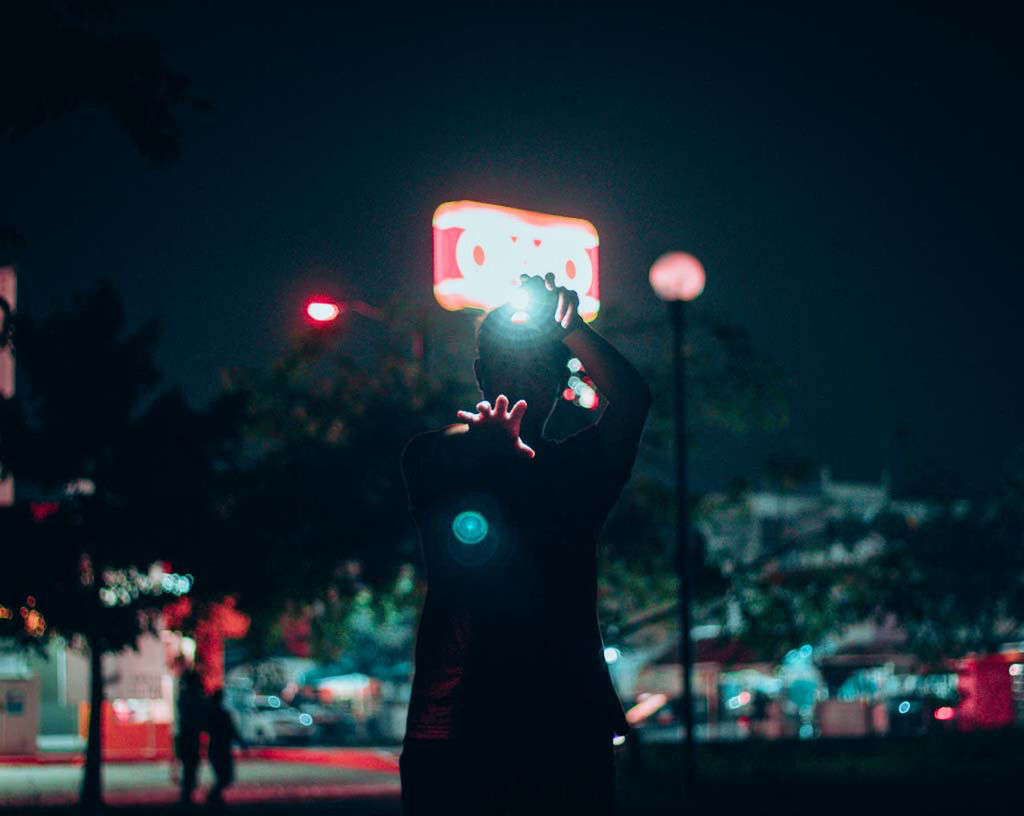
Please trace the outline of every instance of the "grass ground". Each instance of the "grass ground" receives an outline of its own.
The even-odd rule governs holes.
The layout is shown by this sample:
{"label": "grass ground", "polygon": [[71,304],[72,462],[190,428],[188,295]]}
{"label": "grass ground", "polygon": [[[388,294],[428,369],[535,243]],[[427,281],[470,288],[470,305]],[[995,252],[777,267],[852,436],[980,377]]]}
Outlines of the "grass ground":
{"label": "grass ground", "polygon": [[1024,805],[1024,732],[937,736],[924,738],[723,743],[698,746],[699,784],[687,792],[681,785],[681,747],[664,744],[630,752],[620,767],[619,799],[622,813],[678,813],[682,802],[690,812],[717,814],[747,814],[773,811],[795,816],[806,814],[1019,813]]}
{"label": "grass ground", "polygon": [[[1024,732],[906,739],[844,740],[716,744],[699,746],[699,784],[690,790],[682,788],[679,745],[660,745],[623,752],[619,768],[619,815],[680,813],[723,816],[781,813],[787,816],[819,816],[897,814],[1020,814],[1024,808]],[[400,810],[396,799],[381,800],[286,802],[232,807],[227,811],[238,816],[272,816],[298,814],[305,816],[398,816]],[[185,812],[196,814],[202,810],[181,811],[172,807],[126,808],[110,809],[110,816],[173,816]],[[41,816],[79,816],[82,811],[64,806],[30,811]]]}

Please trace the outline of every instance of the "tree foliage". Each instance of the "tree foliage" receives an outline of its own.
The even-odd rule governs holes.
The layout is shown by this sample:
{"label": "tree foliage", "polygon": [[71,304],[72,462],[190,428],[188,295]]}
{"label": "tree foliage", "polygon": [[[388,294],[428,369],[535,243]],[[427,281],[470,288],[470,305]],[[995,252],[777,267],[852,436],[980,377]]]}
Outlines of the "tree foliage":
{"label": "tree foliage", "polygon": [[933,517],[918,523],[893,515],[879,520],[886,533],[887,545],[880,557],[870,563],[868,573],[861,585],[860,605],[880,620],[891,614],[907,634],[907,647],[924,658],[959,657],[974,652],[993,654],[1005,643],[1019,640],[1024,632],[1024,519],[1018,495],[1009,484],[1006,495],[971,507],[947,506]]}
{"label": "tree foliage", "polygon": [[181,136],[176,114],[184,107],[201,108],[206,104],[189,94],[190,80],[166,65],[160,47],[154,40],[118,34],[115,16],[101,3],[66,0],[60,3],[47,0],[6,4],[2,20],[5,46],[0,51],[0,70],[9,80],[0,114],[0,136],[11,141],[23,138],[40,126],[90,104],[108,112],[143,156],[157,163],[173,162],[180,154]]}
{"label": "tree foliage", "polygon": [[134,645],[140,633],[152,628],[164,599],[162,583],[149,576],[149,564],[171,558],[197,565],[219,522],[216,503],[218,472],[230,460],[237,427],[237,404],[227,397],[202,413],[193,412],[176,391],[155,392],[159,379],[154,359],[157,330],[153,322],[131,331],[126,328],[122,300],[109,285],[103,283],[39,320],[16,313],[13,346],[23,387],[13,397],[0,400],[0,472],[17,478],[19,491],[47,500],[10,509],[0,519],[4,547],[0,602],[7,609],[25,609],[25,624],[33,614],[35,625],[19,627],[13,615],[0,620],[23,642],[57,633],[88,645],[92,678],[91,713],[82,800],[92,803],[99,801],[99,707],[103,698],[100,655]]}

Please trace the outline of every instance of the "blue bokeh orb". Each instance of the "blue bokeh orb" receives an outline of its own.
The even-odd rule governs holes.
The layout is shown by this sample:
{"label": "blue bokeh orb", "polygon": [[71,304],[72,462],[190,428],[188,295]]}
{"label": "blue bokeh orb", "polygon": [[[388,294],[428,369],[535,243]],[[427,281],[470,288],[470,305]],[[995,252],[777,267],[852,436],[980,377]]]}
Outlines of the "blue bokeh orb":
{"label": "blue bokeh orb", "polygon": [[464,544],[477,544],[484,540],[488,533],[488,523],[484,516],[478,512],[470,510],[459,513],[452,522],[452,530],[456,538]]}

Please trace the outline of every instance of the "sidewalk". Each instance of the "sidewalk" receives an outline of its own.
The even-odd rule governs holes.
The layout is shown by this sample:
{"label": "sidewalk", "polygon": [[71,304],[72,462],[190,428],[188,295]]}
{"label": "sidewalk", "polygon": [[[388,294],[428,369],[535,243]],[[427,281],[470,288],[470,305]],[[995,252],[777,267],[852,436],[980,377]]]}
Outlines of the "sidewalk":
{"label": "sidewalk", "polygon": [[[227,802],[236,804],[361,799],[397,799],[399,795],[397,752],[388,750],[343,748],[310,749],[259,748],[239,757],[235,784],[226,793]],[[77,800],[82,771],[82,756],[43,756],[0,761],[0,807],[74,804]],[[166,761],[104,762],[104,795],[107,803],[120,806],[172,804],[178,800],[178,787],[172,776],[172,763]],[[206,762],[201,765],[197,800],[201,800],[212,781],[212,774]]]}
{"label": "sidewalk", "polygon": [[[365,770],[397,771],[400,747],[377,748],[293,747],[268,746],[251,748],[243,751],[235,749],[234,753],[237,759],[263,759],[276,761],[334,765]],[[29,755],[0,755],[0,769],[6,766],[35,765],[74,765],[81,766],[84,762],[84,753],[80,751],[43,751]],[[167,763],[170,759],[165,756],[141,756],[134,752],[123,754],[107,752],[104,756],[104,764]]]}

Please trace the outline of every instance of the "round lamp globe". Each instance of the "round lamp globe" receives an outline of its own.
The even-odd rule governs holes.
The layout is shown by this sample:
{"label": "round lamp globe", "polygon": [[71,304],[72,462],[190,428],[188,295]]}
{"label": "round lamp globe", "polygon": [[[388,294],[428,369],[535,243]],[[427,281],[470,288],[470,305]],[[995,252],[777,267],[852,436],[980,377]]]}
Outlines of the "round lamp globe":
{"label": "round lamp globe", "polygon": [[704,268],[698,259],[689,253],[681,252],[671,252],[659,257],[651,267],[649,277],[651,286],[659,298],[668,301],[678,300],[691,301],[700,295],[705,286],[706,277]]}

